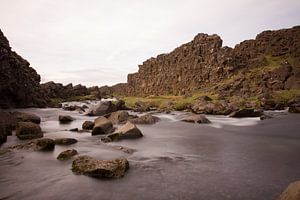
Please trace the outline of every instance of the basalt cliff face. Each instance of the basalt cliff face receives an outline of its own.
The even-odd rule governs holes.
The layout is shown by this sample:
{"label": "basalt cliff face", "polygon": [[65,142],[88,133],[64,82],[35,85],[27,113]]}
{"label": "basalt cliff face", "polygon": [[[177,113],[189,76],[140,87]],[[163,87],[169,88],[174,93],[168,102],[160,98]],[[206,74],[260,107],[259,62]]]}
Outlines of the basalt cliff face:
{"label": "basalt cliff face", "polygon": [[12,51],[8,41],[4,35],[0,29],[0,31],[0,89],[0,108],[19,107],[42,107],[46,106],[46,102],[44,97],[42,93],[40,93],[40,77],[34,69],[29,66],[29,62],[24,59],[15,52]]}
{"label": "basalt cliff face", "polygon": [[227,47],[222,47],[222,39],[217,35],[198,34],[192,41],[177,48],[169,54],[161,54],[155,58],[151,58],[140,65],[137,73],[129,74],[127,84],[119,84],[110,88],[112,92],[129,96],[140,96],[169,94],[178,95],[188,95],[198,90],[209,90],[218,93],[223,96],[236,95],[243,97],[250,97],[254,95],[262,95],[266,93],[278,90],[296,89],[300,89],[300,25],[289,29],[285,29],[274,31],[265,31],[259,34],[255,39],[242,42],[233,48]]}

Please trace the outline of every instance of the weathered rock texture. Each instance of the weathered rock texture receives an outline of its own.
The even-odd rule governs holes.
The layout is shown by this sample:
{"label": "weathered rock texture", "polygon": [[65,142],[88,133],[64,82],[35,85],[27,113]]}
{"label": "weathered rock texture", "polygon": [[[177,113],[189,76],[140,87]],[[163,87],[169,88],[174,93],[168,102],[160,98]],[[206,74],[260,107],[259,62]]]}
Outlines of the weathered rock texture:
{"label": "weathered rock texture", "polygon": [[0,108],[19,107],[43,107],[47,104],[42,93],[40,93],[40,77],[34,69],[29,66],[29,62],[24,59],[15,52],[11,50],[8,39],[4,35],[0,29],[0,94]]}
{"label": "weathered rock texture", "polygon": [[226,96],[237,95],[245,98],[250,96],[263,94],[267,91],[270,91],[300,88],[300,25],[289,29],[285,29],[274,31],[265,31],[257,35],[256,39],[243,41],[234,48],[226,47],[222,47],[222,39],[217,35],[198,34],[192,41],[177,48],[169,54],[161,54],[155,58],[151,58],[140,65],[137,73],[129,74],[127,84],[119,84],[109,88],[111,92],[133,96],[160,95],[164,94],[185,95],[200,89],[210,89]]}
{"label": "weathered rock texture", "polygon": [[90,94],[87,87],[79,84],[74,86],[72,84],[64,85],[60,83],[56,83],[52,81],[49,82],[41,84],[42,91],[48,99],[51,98],[57,98],[66,99],[71,97],[80,96],[84,96]]}

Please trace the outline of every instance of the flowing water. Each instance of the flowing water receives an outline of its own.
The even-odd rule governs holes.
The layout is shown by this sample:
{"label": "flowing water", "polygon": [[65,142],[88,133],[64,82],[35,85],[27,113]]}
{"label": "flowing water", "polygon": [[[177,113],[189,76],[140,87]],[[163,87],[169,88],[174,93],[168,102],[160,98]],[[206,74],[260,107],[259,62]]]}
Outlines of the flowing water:
{"label": "flowing water", "polygon": [[[175,112],[171,114],[154,114],[162,119],[156,125],[138,125],[144,135],[142,139],[128,140],[106,144],[100,142],[100,136],[93,136],[86,132],[81,133],[66,131],[71,128],[81,128],[82,123],[86,120],[92,120],[96,117],[89,117],[74,111],[64,111],[60,109],[23,109],[20,111],[35,113],[42,118],[41,126],[44,132],[44,137],[51,138],[70,137],[78,139],[78,143],[68,146],[56,146],[53,152],[16,151],[0,155],[0,199],[70,199],[74,200],[91,199],[127,199],[131,200],[190,199],[221,200],[233,199],[238,200],[274,200],[289,183],[300,179],[300,115],[283,112],[273,113],[274,118],[261,121],[257,118],[234,119],[223,116],[207,116],[213,122],[209,124],[194,124],[186,123],[179,121],[189,113]],[[73,174],[71,170],[72,161],[59,161],[55,158],[62,151],[73,147],[82,155],[88,155],[100,159],[110,159],[124,157],[129,160],[130,168],[123,179],[104,180]],[[69,124],[60,125],[57,120],[59,114],[68,114],[77,119]],[[9,136],[7,142],[0,147],[3,148],[21,142],[14,136]],[[119,150],[114,146],[122,146],[136,150],[132,155]]]}

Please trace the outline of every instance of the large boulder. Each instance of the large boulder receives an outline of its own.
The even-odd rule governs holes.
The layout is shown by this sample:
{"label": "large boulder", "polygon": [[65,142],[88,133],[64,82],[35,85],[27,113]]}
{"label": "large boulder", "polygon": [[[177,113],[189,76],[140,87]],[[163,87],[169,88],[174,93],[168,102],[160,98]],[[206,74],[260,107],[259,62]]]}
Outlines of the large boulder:
{"label": "large boulder", "polygon": [[78,142],[76,139],[72,138],[58,138],[54,140],[55,144],[60,145],[69,145],[74,144]]}
{"label": "large boulder", "polygon": [[74,120],[71,116],[67,115],[59,115],[59,122],[62,123],[69,123],[73,121]]}
{"label": "large boulder", "polygon": [[82,128],[85,130],[92,130],[94,126],[94,122],[90,121],[86,121],[82,124]]}
{"label": "large boulder", "polygon": [[125,159],[103,160],[98,160],[94,158],[87,156],[80,156],[74,160],[72,164],[72,171],[77,174],[81,174],[94,177],[101,178],[120,178],[124,176],[126,171],[129,169],[129,162]]}
{"label": "large boulder", "polygon": [[206,98],[205,98],[195,102],[191,107],[192,112],[198,114],[208,114],[223,115],[227,115],[231,113],[233,109],[232,108],[226,101],[222,100],[215,102],[209,101],[205,101]]}
{"label": "large boulder", "polygon": [[96,118],[94,122],[94,126],[92,131],[92,135],[98,135],[111,133],[113,130],[113,125],[111,121],[106,118],[102,116],[97,118]]}
{"label": "large boulder", "polygon": [[125,139],[134,139],[138,138],[143,137],[143,136],[142,132],[138,129],[136,125],[130,122],[128,122],[116,131],[113,133],[108,135],[107,138],[112,141],[120,140]]}
{"label": "large boulder", "polygon": [[259,110],[251,109],[240,109],[240,110],[232,112],[229,116],[235,118],[251,117],[259,117],[261,116],[263,112]]}
{"label": "large boulder", "polygon": [[28,113],[16,112],[18,111],[12,113],[12,117],[16,119],[19,122],[32,122],[38,124],[40,124],[41,120],[42,119],[38,116],[34,114],[30,113]]}
{"label": "large boulder", "polygon": [[299,200],[300,198],[300,181],[297,181],[290,183],[288,186],[283,192],[278,199],[279,200]]}
{"label": "large boulder", "polygon": [[209,120],[203,115],[191,115],[193,116],[189,116],[181,120],[181,121],[185,122],[194,123],[211,123],[210,120]]}
{"label": "large boulder", "polygon": [[19,122],[17,126],[16,132],[16,136],[20,139],[22,140],[26,139],[30,139],[39,138],[43,137],[43,134],[41,129],[39,125],[36,124],[31,122]]}
{"label": "large boulder", "polygon": [[117,109],[115,105],[110,101],[103,101],[105,102],[101,102],[97,105],[91,108],[89,112],[88,113],[89,116],[102,116],[109,113],[117,111]]}
{"label": "large boulder", "polygon": [[150,115],[152,114],[147,114],[142,116],[141,116],[137,118],[130,119],[129,121],[134,124],[154,124],[160,120],[161,119],[155,116]]}
{"label": "large boulder", "polygon": [[118,100],[115,105],[117,110],[127,110],[130,109],[126,107],[125,102],[124,100]]}
{"label": "large boulder", "polygon": [[43,138],[39,139],[33,140],[29,142],[16,145],[9,147],[9,149],[15,149],[19,150],[22,149],[38,151],[50,151],[54,149],[55,145],[54,140],[46,138]]}
{"label": "large boulder", "polygon": [[62,161],[67,160],[78,154],[78,152],[74,149],[70,149],[66,150],[60,153],[57,157],[57,159]]}
{"label": "large boulder", "polygon": [[106,117],[114,124],[116,124],[125,123],[128,119],[133,118],[135,117],[131,115],[128,115],[130,114],[126,111],[115,111],[117,112],[113,112],[107,115]]}

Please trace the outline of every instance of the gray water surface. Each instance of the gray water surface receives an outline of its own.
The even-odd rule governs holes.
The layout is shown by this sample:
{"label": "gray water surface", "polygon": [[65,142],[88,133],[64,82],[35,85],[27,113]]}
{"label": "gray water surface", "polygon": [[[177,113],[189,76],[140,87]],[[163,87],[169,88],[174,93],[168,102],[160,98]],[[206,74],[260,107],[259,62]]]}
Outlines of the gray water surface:
{"label": "gray water surface", "polygon": [[[261,121],[257,118],[234,119],[222,116],[207,116],[213,124],[190,124],[179,121],[188,113],[178,112],[171,114],[155,114],[161,118],[160,122],[154,125],[138,125],[144,135],[142,139],[128,140],[106,144],[100,142],[100,136],[93,136],[89,133],[81,133],[66,131],[71,128],[81,128],[82,123],[86,120],[93,120],[94,118],[59,109],[24,109],[20,111],[35,113],[42,118],[41,126],[47,138],[71,137],[78,139],[78,143],[68,146],[56,146],[54,152],[42,152],[22,151],[7,153],[0,156],[0,199],[95,199],[104,200],[108,199],[153,200],[182,199],[225,200],[229,199],[238,200],[274,200],[290,182],[300,179],[300,115],[295,114],[279,113],[272,119]],[[124,178],[111,180],[103,180],[80,175],[74,175],[71,170],[72,161],[59,161],[55,158],[60,152],[73,147],[82,155],[87,155],[102,159],[110,159],[123,157],[129,159],[130,167]],[[59,114],[69,114],[77,119],[71,123],[66,125],[60,125],[57,120]],[[14,136],[10,136],[2,148],[21,142]],[[126,154],[113,146],[122,146],[136,150],[133,154]]]}

